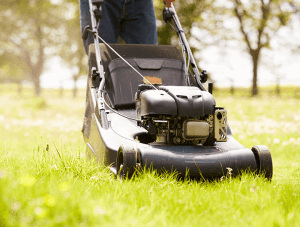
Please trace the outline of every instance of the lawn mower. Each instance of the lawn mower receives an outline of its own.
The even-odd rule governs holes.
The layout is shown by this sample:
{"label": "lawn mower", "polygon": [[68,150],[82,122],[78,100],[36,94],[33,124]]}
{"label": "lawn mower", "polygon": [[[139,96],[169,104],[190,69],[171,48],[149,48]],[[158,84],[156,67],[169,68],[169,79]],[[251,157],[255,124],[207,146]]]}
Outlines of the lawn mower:
{"label": "lawn mower", "polygon": [[101,165],[108,166],[115,176],[131,178],[139,168],[148,168],[161,172],[175,172],[181,177],[188,177],[197,179],[220,178],[227,174],[238,175],[243,172],[248,171],[263,175],[268,179],[272,179],[272,160],[270,152],[266,146],[262,145],[253,146],[252,149],[247,149],[234,139],[227,121],[227,112],[225,108],[217,106],[213,94],[212,82],[207,85],[208,89],[203,85],[207,80],[207,74],[205,70],[200,73],[180,23],[173,4],[163,10],[163,18],[178,34],[182,53],[175,47],[171,45],[113,44],[107,44],[98,34],[98,27],[101,20],[103,0],[89,0],[91,20],[91,25],[85,28],[81,38],[86,39],[90,33],[94,38],[94,43],[89,46],[89,72],[87,85],[86,106],[84,124],[82,131],[87,148],[87,157],[96,158]]}

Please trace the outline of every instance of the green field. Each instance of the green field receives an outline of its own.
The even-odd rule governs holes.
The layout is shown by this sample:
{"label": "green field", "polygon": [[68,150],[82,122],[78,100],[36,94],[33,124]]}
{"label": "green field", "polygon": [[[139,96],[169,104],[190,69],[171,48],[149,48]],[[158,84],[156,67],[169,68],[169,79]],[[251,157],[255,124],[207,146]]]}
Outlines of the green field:
{"label": "green field", "polygon": [[204,226],[300,226],[300,92],[300,88],[286,87],[282,89],[281,99],[275,96],[272,88],[263,88],[261,97],[255,98],[248,98],[249,90],[239,89],[235,90],[235,97],[231,97],[228,89],[217,89],[215,93],[218,106],[225,106],[228,111],[229,123],[236,139],[248,148],[258,144],[267,145],[271,151],[273,159],[274,175],[271,183],[262,178],[246,173],[239,178],[228,177],[218,182],[177,181],[174,175],[159,175],[147,172],[132,180],[115,180],[108,170],[85,158],[85,146],[80,132],[85,103],[84,90],[80,90],[78,98],[74,99],[70,90],[65,90],[62,97],[59,90],[45,90],[40,98],[33,97],[33,91],[25,87],[22,94],[18,94],[15,86],[0,85],[0,206],[0,226]]}

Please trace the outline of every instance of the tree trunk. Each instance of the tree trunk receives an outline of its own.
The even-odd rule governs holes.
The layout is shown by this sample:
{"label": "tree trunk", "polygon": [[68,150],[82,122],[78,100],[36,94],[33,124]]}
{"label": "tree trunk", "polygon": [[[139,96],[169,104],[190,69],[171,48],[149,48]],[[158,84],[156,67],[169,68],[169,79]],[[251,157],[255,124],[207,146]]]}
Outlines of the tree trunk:
{"label": "tree trunk", "polygon": [[34,67],[32,71],[32,76],[35,88],[35,94],[38,96],[40,96],[41,92],[40,81],[40,77],[42,73],[44,65],[44,49],[42,33],[41,26],[37,25],[37,29],[36,34],[38,38],[39,50],[38,59],[37,63],[32,67]]}
{"label": "tree trunk", "polygon": [[280,81],[281,80],[277,79],[276,84],[276,94],[279,98],[281,94],[280,87]]}
{"label": "tree trunk", "polygon": [[76,85],[78,77],[77,76],[73,76],[74,87],[73,88],[73,98],[76,98],[77,94],[77,85]]}
{"label": "tree trunk", "polygon": [[234,87],[235,86],[231,85],[230,92],[230,93],[233,98],[234,94]]}
{"label": "tree trunk", "polygon": [[22,81],[19,81],[17,82],[18,86],[18,95],[21,95],[23,90]]}
{"label": "tree trunk", "polygon": [[234,81],[231,77],[230,82],[231,82],[230,93],[233,98],[234,95],[234,91],[235,93],[234,89],[235,91],[234,86]]}
{"label": "tree trunk", "polygon": [[41,94],[40,79],[39,75],[37,76],[32,77],[34,78],[33,81],[34,85],[35,93],[36,96],[40,96]]}
{"label": "tree trunk", "polygon": [[252,89],[252,95],[253,97],[258,95],[258,88],[257,84],[258,72],[259,56],[259,50],[256,50],[251,53],[253,64],[253,72]]}

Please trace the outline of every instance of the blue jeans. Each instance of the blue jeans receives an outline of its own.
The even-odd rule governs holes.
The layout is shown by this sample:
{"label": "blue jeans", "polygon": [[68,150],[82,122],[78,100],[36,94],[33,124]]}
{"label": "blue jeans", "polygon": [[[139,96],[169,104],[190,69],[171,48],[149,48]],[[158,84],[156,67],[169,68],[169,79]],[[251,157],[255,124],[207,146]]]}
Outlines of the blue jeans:
{"label": "blue jeans", "polygon": [[[157,40],[156,19],[152,0],[104,0],[102,7],[102,19],[99,28],[99,35],[108,43],[117,43],[118,37],[119,35],[127,44],[157,44]],[[91,25],[91,20],[89,10],[89,4],[88,0],[79,0],[80,4],[80,17],[81,33],[86,25]],[[90,33],[84,44],[86,52],[88,54],[88,47],[90,43],[93,43],[93,38]]]}

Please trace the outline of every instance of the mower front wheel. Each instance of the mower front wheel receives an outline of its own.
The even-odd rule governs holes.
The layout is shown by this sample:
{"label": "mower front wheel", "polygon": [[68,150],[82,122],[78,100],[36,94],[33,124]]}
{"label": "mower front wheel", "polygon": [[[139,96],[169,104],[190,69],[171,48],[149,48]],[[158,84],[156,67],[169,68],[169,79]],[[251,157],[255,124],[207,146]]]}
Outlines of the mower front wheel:
{"label": "mower front wheel", "polygon": [[137,154],[136,150],[133,146],[129,145],[123,146],[125,145],[121,145],[118,150],[117,161],[117,176],[121,179],[127,178],[130,179],[134,174],[136,170],[137,160]]}
{"label": "mower front wheel", "polygon": [[255,145],[257,146],[253,146],[252,149],[251,149],[255,156],[256,161],[258,168],[258,174],[264,174],[265,178],[266,178],[271,181],[273,173],[272,159],[271,154],[267,146],[263,145]]}

